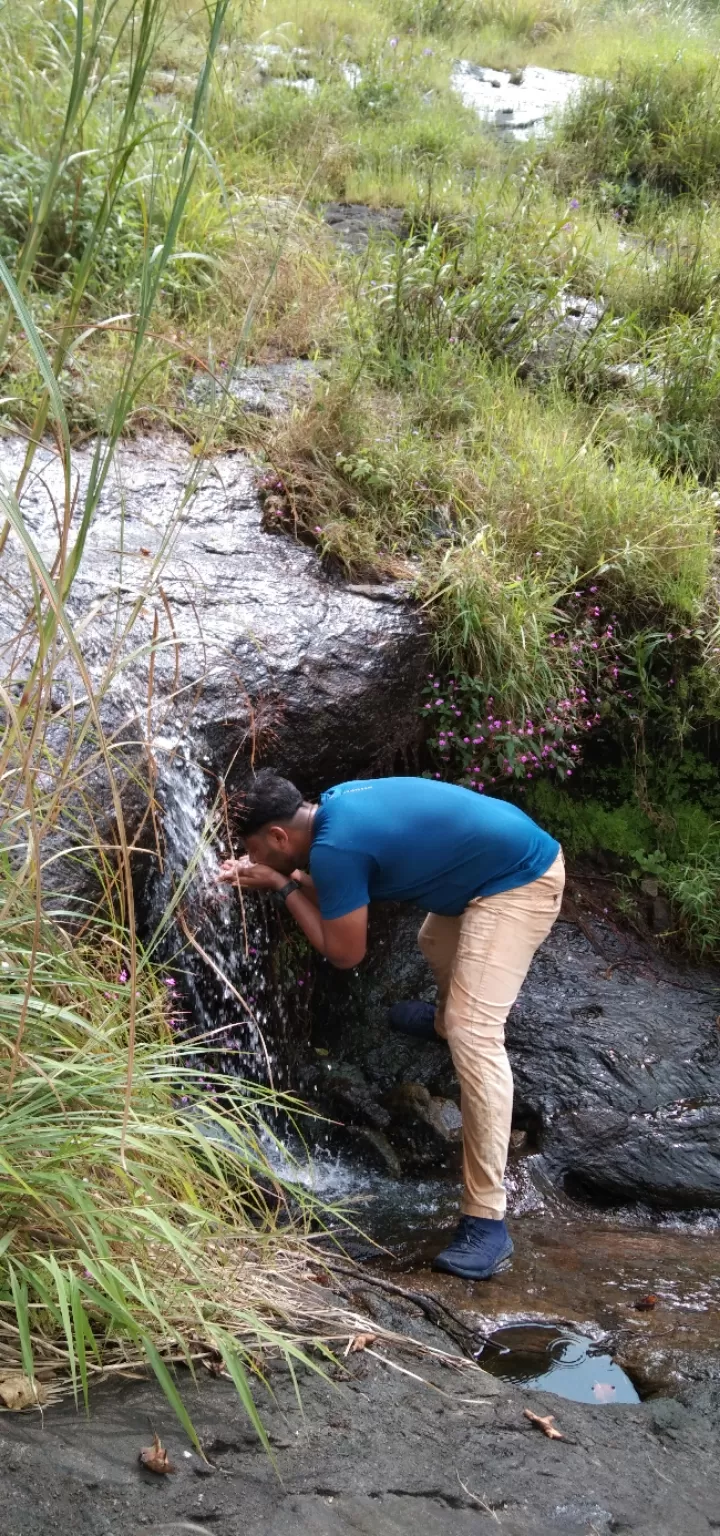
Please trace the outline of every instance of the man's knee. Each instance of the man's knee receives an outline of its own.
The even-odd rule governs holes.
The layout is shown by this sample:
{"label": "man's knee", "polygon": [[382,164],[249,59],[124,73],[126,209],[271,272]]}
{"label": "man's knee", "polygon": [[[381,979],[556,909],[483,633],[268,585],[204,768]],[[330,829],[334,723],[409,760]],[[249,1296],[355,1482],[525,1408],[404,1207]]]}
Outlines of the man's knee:
{"label": "man's knee", "polygon": [[423,957],[430,963],[432,959],[434,945],[433,947],[432,935],[427,933],[427,926],[424,922],[418,933],[418,946]]}
{"label": "man's knee", "polygon": [[418,936],[418,945],[423,956],[434,969],[447,969],[452,963],[457,947],[459,926],[458,920],[429,913],[421,927]]}

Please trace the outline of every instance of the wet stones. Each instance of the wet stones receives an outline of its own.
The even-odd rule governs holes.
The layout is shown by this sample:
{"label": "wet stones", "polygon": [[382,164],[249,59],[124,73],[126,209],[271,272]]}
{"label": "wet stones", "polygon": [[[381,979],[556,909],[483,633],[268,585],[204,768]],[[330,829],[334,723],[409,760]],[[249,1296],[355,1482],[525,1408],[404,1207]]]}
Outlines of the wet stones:
{"label": "wet stones", "polygon": [[376,208],[367,205],[342,202],[326,204],[323,215],[325,223],[339,245],[354,254],[362,254],[373,239],[394,239],[400,241],[407,239],[410,231],[407,215],[403,209],[394,207]]}
{"label": "wet stones", "polygon": [[224,404],[232,404],[253,415],[276,418],[291,414],[294,406],[308,403],[324,374],[322,366],[304,359],[292,359],[266,364],[253,364],[222,370],[216,374],[202,373],[193,381],[188,392],[193,404],[209,410],[221,411]]}

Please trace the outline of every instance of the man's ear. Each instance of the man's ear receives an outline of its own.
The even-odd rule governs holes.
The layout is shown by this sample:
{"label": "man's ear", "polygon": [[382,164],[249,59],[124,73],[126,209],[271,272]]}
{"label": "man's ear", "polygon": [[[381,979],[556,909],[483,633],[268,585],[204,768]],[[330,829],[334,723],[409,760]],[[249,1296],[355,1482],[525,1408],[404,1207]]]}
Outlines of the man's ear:
{"label": "man's ear", "polygon": [[275,848],[282,851],[286,851],[289,844],[289,837],[287,831],[284,827],[277,825],[271,825],[267,831],[267,835]]}

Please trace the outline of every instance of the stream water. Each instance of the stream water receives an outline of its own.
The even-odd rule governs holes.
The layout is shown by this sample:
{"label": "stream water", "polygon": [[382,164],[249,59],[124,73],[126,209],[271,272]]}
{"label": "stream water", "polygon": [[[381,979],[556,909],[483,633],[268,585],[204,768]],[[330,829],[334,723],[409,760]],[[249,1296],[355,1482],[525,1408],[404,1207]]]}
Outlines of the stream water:
{"label": "stream water", "polygon": [[217,883],[219,864],[227,849],[212,808],[213,784],[201,763],[176,742],[155,743],[160,766],[156,792],[162,811],[164,843],[163,868],[154,875],[145,911],[148,932],[163,927],[158,951],[177,987],[174,1026],[179,1037],[206,1038],[209,1058],[219,1070],[282,1087],[286,1078],[287,1052],[282,1049],[289,1028],[286,988],[270,968],[271,916],[266,905],[251,893],[244,894],[240,908],[235,890]]}
{"label": "stream water", "polygon": [[432,1271],[430,1264],[457,1219],[462,1185],[453,1177],[400,1180],[366,1170],[348,1158],[319,1148],[313,1157],[294,1157],[274,1148],[277,1173],[310,1189],[333,1207],[346,1211],[356,1227],[345,1236],[349,1251],[363,1263],[407,1286],[439,1295],[473,1328],[501,1345],[480,1356],[484,1368],[580,1401],[605,1403],[637,1401],[638,1396],[670,1392],[697,1381],[720,1379],[720,1218],[710,1214],[659,1217],[635,1207],[602,1213],[537,1184],[533,1157],[519,1158],[510,1163],[507,1177],[510,1220],[515,1249],[511,1266],[488,1282],[474,1284]]}

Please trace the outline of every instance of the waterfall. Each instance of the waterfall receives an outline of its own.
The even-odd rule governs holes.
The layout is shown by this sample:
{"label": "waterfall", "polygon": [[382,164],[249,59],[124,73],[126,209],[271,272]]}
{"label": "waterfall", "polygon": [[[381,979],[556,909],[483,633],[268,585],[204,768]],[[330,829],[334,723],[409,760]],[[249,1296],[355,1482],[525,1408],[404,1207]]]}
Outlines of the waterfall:
{"label": "waterfall", "polygon": [[[219,1070],[282,1087],[287,1080],[289,1023],[288,993],[299,980],[279,975],[278,951],[282,951],[282,937],[269,903],[260,896],[216,883],[220,860],[229,854],[212,812],[215,785],[189,746],[172,741],[155,742],[158,765],[156,792],[162,825],[162,868],[158,863],[149,882],[145,904],[146,929],[149,934],[164,926],[156,955],[169,968],[168,984],[174,991],[173,1027],[179,1038],[208,1037],[208,1058]],[[174,911],[168,923],[167,912],[174,903]]]}

